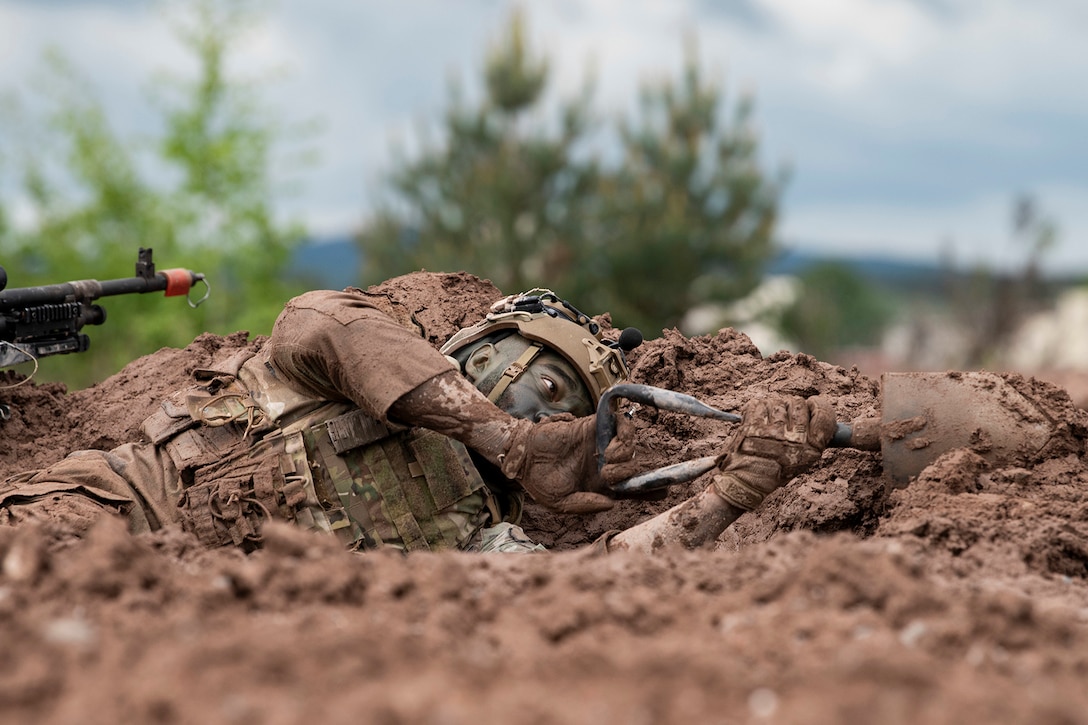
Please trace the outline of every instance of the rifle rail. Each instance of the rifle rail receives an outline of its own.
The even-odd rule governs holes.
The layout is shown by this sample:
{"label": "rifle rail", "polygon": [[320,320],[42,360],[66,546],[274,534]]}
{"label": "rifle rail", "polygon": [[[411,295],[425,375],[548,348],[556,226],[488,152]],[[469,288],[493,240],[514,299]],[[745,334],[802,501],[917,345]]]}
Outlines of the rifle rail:
{"label": "rifle rail", "polygon": [[[135,277],[102,281],[90,279],[33,287],[6,289],[8,279],[6,271],[0,266],[0,369],[33,360],[34,370],[24,383],[37,372],[39,358],[51,355],[84,352],[89,348],[90,338],[79,330],[86,325],[102,325],[106,318],[105,309],[91,302],[102,297],[163,291],[167,297],[185,295],[190,307],[196,308],[210,296],[210,288],[204,274],[178,268],[156,272],[151,248],[139,248]],[[206,288],[203,297],[195,301],[189,296],[196,282],[202,282]],[[0,421],[10,417],[9,407],[0,402]]]}

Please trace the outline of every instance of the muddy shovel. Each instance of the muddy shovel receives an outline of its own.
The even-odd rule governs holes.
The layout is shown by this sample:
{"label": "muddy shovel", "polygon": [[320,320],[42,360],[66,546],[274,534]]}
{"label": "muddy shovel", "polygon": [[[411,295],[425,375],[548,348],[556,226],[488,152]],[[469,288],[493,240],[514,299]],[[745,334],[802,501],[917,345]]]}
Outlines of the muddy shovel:
{"label": "muddy shovel", "polygon": [[[984,372],[951,372],[947,373],[886,373],[882,375],[881,417],[858,419],[849,424],[840,423],[829,446],[881,451],[884,470],[893,487],[903,487],[945,451],[968,446],[987,459],[995,462],[1040,451],[1050,438],[1053,426],[1037,406],[997,374]],[[691,396],[647,385],[619,384],[602,394],[597,413],[597,450],[603,467],[603,452],[616,433],[614,399],[623,398],[660,409],[738,423],[741,416],[713,408]],[[716,467],[718,456],[707,456],[649,471],[613,485],[613,490],[619,495],[634,495],[692,480]]]}
{"label": "muddy shovel", "polygon": [[1054,431],[1053,423],[1034,402],[1017,390],[998,374],[987,372],[947,372],[943,373],[885,373],[881,380],[881,409],[880,446],[884,471],[895,487],[904,487],[926,467],[942,454],[953,449],[968,447],[994,464],[1035,455],[1049,442]]}

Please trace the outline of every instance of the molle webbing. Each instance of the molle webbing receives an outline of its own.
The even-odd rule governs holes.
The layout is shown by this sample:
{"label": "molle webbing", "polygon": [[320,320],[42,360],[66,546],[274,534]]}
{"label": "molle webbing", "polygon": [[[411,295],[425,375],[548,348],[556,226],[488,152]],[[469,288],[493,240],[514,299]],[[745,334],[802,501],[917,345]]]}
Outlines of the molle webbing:
{"label": "molle webbing", "polygon": [[308,450],[305,431],[296,431],[283,436],[283,454],[280,458],[280,467],[284,480],[282,492],[285,504],[292,513],[296,524],[304,528],[334,534],[346,545],[353,545],[358,537],[346,513],[337,501],[328,495],[322,486],[314,478]]}
{"label": "molle webbing", "polygon": [[182,432],[163,446],[177,467],[184,485],[178,502],[182,527],[208,546],[231,544],[249,550],[260,546],[260,522],[277,513],[285,518],[291,518],[291,509],[283,504],[286,487],[277,463],[283,459],[283,441],[277,434],[251,444],[243,441],[241,427],[233,425],[214,428],[203,426]]}
{"label": "molle webbing", "polygon": [[209,545],[233,544],[248,546],[259,541],[258,520],[272,513],[306,528],[334,534],[346,545],[358,548],[394,547],[408,550],[462,548],[481,528],[499,518],[501,507],[484,482],[463,444],[431,431],[383,423],[341,403],[328,403],[279,429],[255,415],[251,400],[229,376],[215,379],[203,390],[192,389],[180,400],[172,400],[145,424],[145,433],[156,444],[163,445],[177,467],[191,478],[182,497],[184,525]]}
{"label": "molle webbing", "polygon": [[410,551],[461,547],[487,520],[487,489],[463,445],[437,433],[420,429],[412,429],[346,450],[336,451],[344,439],[338,437],[335,444],[326,422],[305,429],[303,433],[316,489],[330,499],[333,491],[346,513],[358,543],[365,548],[392,546]]}

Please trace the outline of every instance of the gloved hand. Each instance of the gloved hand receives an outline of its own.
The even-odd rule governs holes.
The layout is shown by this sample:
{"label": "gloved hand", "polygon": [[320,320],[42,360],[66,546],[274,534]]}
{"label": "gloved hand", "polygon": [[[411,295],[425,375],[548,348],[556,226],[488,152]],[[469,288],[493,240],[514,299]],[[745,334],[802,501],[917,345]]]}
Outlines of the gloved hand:
{"label": "gloved hand", "polygon": [[765,496],[783,485],[818,461],[836,429],[835,416],[829,401],[821,397],[806,398],[774,395],[751,401],[743,407],[741,425],[719,463],[720,472],[714,476],[713,485],[718,494],[729,503],[741,509],[751,510],[760,505]]}
{"label": "gloved hand", "polygon": [[508,449],[500,458],[500,466],[504,475],[519,482],[534,501],[560,513],[592,513],[610,509],[614,503],[610,489],[605,482],[614,479],[613,472],[619,469],[619,475],[623,475],[622,467],[633,455],[634,426],[625,420],[618,422],[616,434],[605,453],[605,467],[598,473],[596,449],[596,416],[573,417],[570,413],[551,416],[540,422],[521,421]]}
{"label": "gloved hand", "polygon": [[595,438],[596,416],[575,417],[569,414],[553,415],[539,422],[513,417],[496,407],[459,373],[451,371],[422,384],[396,401],[389,409],[389,419],[402,424],[422,426],[459,440],[499,467],[503,475],[518,482],[535,501],[562,513],[588,513],[606,510],[613,506],[612,494],[605,482],[625,478],[633,453],[634,425],[624,416],[619,416],[616,435],[606,451],[604,468],[598,475]]}

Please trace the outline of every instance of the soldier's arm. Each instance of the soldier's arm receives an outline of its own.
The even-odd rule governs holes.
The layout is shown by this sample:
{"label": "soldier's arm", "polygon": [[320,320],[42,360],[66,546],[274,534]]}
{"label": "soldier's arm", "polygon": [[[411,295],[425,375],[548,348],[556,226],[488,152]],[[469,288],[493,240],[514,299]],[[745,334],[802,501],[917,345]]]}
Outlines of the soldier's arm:
{"label": "soldier's arm", "polygon": [[836,425],[834,413],[827,399],[774,396],[752,401],[744,409],[742,423],[728,445],[711,484],[701,492],[663,513],[609,538],[606,542],[607,549],[652,552],[671,545],[695,548],[713,541],[742,514],[758,507],[769,493],[783,486],[818,460],[834,433]]}
{"label": "soldier's arm", "polygon": [[642,523],[611,536],[606,543],[608,551],[637,551],[645,553],[653,553],[663,548],[678,545],[688,548],[697,548],[713,541],[746,511],[724,500],[711,484],[702,491],[668,510]]}
{"label": "soldier's arm", "polygon": [[384,421],[391,405],[407,393],[437,376],[452,371],[451,363],[411,328],[403,324],[362,296],[348,292],[318,290],[292,299],[276,321],[268,344],[270,360],[277,372],[302,391],[332,400],[349,400],[373,417]]}

